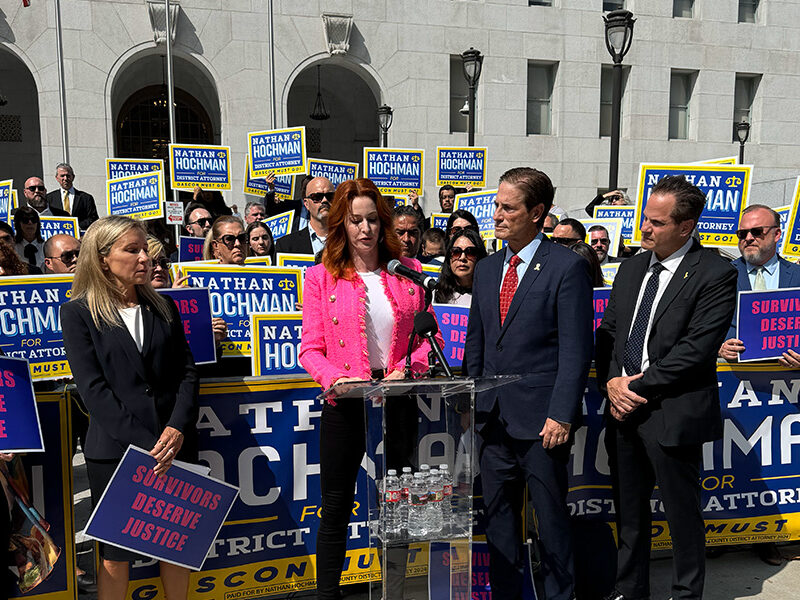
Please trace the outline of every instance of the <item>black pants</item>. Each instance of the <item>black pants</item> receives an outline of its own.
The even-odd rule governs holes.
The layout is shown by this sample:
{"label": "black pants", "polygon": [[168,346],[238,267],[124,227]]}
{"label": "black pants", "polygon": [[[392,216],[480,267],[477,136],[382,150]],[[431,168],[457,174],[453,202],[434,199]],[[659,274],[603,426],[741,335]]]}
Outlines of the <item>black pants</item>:
{"label": "black pants", "polygon": [[[365,424],[364,401],[360,399],[339,399],[335,407],[326,403],[322,412],[320,436],[320,466],[322,501],[322,516],[317,538],[316,553],[317,599],[324,600],[339,598],[339,583],[346,553],[347,530],[354,504],[354,490],[360,464],[365,452]],[[385,405],[387,428],[385,453],[387,468],[401,469],[406,466],[413,467],[412,461],[416,447],[417,408],[415,399],[407,397],[388,398]],[[366,507],[361,507],[359,516],[367,516]]]}

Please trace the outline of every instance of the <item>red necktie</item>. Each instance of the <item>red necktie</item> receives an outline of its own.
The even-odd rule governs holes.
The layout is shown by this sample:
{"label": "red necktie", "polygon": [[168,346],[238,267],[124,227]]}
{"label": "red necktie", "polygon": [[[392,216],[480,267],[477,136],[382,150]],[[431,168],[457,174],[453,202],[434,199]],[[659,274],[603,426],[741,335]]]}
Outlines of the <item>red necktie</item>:
{"label": "red necktie", "polygon": [[518,276],[515,268],[522,262],[518,255],[513,255],[509,260],[509,266],[503,280],[500,292],[500,307],[501,325],[503,324],[514,296],[518,283]]}

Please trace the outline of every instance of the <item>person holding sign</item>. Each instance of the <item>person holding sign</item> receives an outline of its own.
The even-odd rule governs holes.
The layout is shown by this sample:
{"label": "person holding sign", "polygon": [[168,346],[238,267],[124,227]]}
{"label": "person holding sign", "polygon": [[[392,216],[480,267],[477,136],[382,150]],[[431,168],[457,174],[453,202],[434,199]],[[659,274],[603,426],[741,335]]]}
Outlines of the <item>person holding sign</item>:
{"label": "person holding sign", "polygon": [[248,238],[241,220],[229,215],[218,217],[206,236],[203,253],[204,260],[218,260],[220,264],[227,264],[244,265],[247,252],[247,242]]}
{"label": "person holding sign", "polygon": [[329,213],[334,196],[334,186],[326,177],[317,177],[308,182],[303,203],[309,214],[308,226],[283,237],[277,241],[277,251],[282,253],[309,254],[315,255],[323,249],[329,234]]}
{"label": "person holding sign", "polygon": [[[64,346],[78,390],[89,412],[90,422],[84,449],[92,499],[97,504],[120,459],[131,444],[148,449],[157,462],[154,470],[159,475],[165,474],[175,458],[197,462],[196,434],[198,379],[192,355],[183,332],[182,322],[174,302],[156,293],[150,282],[151,261],[147,253],[146,231],[141,222],[122,216],[109,216],[92,223],[83,238],[80,258],[73,283],[71,300],[61,306]],[[99,600],[123,599],[126,595],[129,577],[129,561],[139,558],[136,554],[101,543],[98,579]],[[161,562],[161,578],[169,600],[187,598],[189,569]]]}
{"label": "person holding sign", "polygon": [[[331,206],[328,237],[321,264],[307,269],[305,277],[300,363],[325,390],[333,385],[370,379],[403,380],[406,352],[416,312],[425,309],[424,290],[408,281],[387,272],[387,263],[398,258],[405,266],[421,271],[420,262],[401,257],[400,243],[394,232],[390,207],[371,180],[361,178],[340,183]],[[346,550],[347,531],[354,500],[354,488],[360,464],[365,451],[364,404],[362,399],[352,398],[343,399],[333,397],[323,406],[320,437],[320,467],[322,498],[322,516],[317,538],[317,598],[322,599],[340,599],[339,583]],[[416,430],[417,404],[406,398],[393,398],[386,405],[386,418],[392,431],[404,432],[396,435],[387,434],[385,452],[388,468],[410,467],[416,439],[408,439]],[[427,370],[427,346],[418,339],[413,348],[411,367],[416,374]]]}
{"label": "person holding sign", "polygon": [[474,273],[477,263],[488,255],[482,239],[477,231],[470,229],[465,229],[453,236],[448,244],[445,254],[445,258],[434,294],[434,302],[438,304],[449,304],[467,306],[471,304]]}

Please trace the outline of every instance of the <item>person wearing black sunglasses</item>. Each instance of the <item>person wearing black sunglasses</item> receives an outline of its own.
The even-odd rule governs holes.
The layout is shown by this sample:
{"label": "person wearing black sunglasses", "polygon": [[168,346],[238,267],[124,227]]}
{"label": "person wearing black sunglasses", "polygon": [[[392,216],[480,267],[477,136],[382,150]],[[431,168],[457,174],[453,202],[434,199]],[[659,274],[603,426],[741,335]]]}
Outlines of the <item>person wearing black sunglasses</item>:
{"label": "person wearing black sunglasses", "polygon": [[184,221],[185,222],[184,229],[189,236],[196,237],[205,237],[213,224],[213,218],[210,212],[201,203],[193,202],[186,207]]}
{"label": "person wearing black sunglasses", "polygon": [[486,257],[487,253],[484,243],[477,231],[467,228],[455,234],[448,243],[445,253],[445,258],[435,292],[434,303],[469,306],[471,302],[473,278],[477,262]]}
{"label": "person wearing black sunglasses", "polygon": [[75,272],[77,265],[80,247],[80,242],[72,236],[64,234],[58,234],[49,238],[44,245],[44,260],[45,272],[57,274],[70,274]]}
{"label": "person wearing black sunglasses", "polygon": [[277,240],[276,247],[277,252],[305,254],[311,254],[315,255],[323,249],[328,235],[328,216],[330,207],[334,197],[335,188],[329,179],[322,177],[316,177],[307,184],[303,203],[309,214],[309,221],[308,226]]}
{"label": "person wearing black sunglasses", "polygon": [[234,216],[225,215],[216,219],[206,237],[204,245],[203,257],[206,261],[216,259],[222,264],[244,265],[247,254],[247,238],[242,221]]}
{"label": "person wearing black sunglasses", "polygon": [[69,212],[48,203],[46,186],[40,177],[34,176],[27,179],[24,186],[23,193],[26,205],[34,209],[40,216],[70,216]]}
{"label": "person wearing black sunglasses", "polygon": [[20,258],[27,264],[38,269],[43,269],[45,256],[43,249],[44,241],[41,234],[39,212],[28,206],[24,206],[17,209],[14,214],[15,249]]}

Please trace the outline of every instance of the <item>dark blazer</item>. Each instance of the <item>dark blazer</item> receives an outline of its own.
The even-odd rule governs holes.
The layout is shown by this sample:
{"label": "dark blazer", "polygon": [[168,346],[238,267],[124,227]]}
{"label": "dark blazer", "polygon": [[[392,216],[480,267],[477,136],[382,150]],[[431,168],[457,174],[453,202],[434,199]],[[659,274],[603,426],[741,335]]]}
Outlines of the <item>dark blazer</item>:
{"label": "dark blazer", "polygon": [[309,228],[306,227],[280,238],[276,242],[276,252],[303,254],[314,254],[309,233]]}
{"label": "dark blazer", "polygon": [[267,218],[290,211],[294,211],[291,233],[298,231],[301,216],[303,208],[303,204],[302,200],[288,200],[276,201],[274,191],[265,193],[263,198]]}
{"label": "dark blazer", "polygon": [[[50,210],[53,216],[57,216],[61,217],[62,216],[66,217],[71,216],[68,212],[56,206],[49,205]],[[23,206],[29,206],[26,201]],[[12,217],[14,213],[15,214],[17,209],[12,212]]]}
{"label": "dark blazer", "polygon": [[[72,216],[78,218],[80,230],[85,230],[95,221],[99,218],[95,202],[93,196],[85,192],[75,189],[75,193],[74,200],[70,209],[71,215],[67,214],[63,216]],[[46,197],[52,211],[54,207],[63,210],[63,189],[59,189],[49,192]]]}
{"label": "dark blazer", "polygon": [[537,439],[547,417],[560,422],[575,423],[578,419],[592,355],[592,287],[588,261],[544,237],[518,286],[504,323],[500,325],[499,298],[505,251],[495,253],[479,262],[476,267],[466,341],[464,369],[472,377],[508,374],[525,375],[521,380],[478,395],[476,410],[476,422],[479,429],[496,407],[509,435],[522,440]]}
{"label": "dark blazer", "polygon": [[[695,240],[656,306],[647,347],[650,364],[642,378],[630,382],[630,389],[649,401],[629,417],[631,423],[642,424],[664,447],[701,443],[720,438],[722,430],[716,371],[717,353],[731,322],[735,306],[736,290],[736,271],[727,260],[702,247]],[[596,356],[597,380],[604,392],[607,380],[622,375],[624,351],[640,288],[650,264],[652,252],[646,251],[623,262],[620,266],[602,322],[596,333],[597,347]],[[648,419],[655,408],[662,408],[656,419]]]}
{"label": "dark blazer", "polygon": [[78,300],[62,304],[60,316],[66,353],[79,392],[91,416],[84,451],[89,459],[118,459],[130,443],[150,451],[166,425],[183,432],[185,439],[178,457],[187,460],[196,460],[196,434],[198,378],[193,359],[176,306],[170,301],[172,320],[169,324],[150,306],[143,302],[144,345],[141,354],[124,324],[97,329],[85,302]]}

